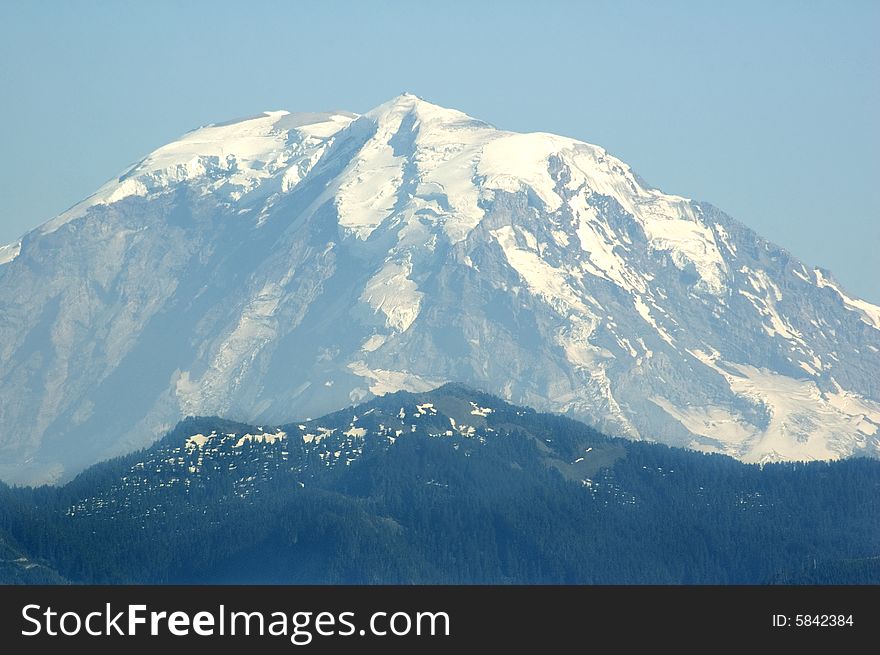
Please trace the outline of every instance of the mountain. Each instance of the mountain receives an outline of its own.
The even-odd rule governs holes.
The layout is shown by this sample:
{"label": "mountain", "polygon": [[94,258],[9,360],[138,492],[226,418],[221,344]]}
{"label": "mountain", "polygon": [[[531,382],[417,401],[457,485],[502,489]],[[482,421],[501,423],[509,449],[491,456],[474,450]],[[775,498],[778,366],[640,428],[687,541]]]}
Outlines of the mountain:
{"label": "mountain", "polygon": [[71,581],[79,583],[754,583],[790,582],[863,583],[880,581],[880,534],[876,521],[880,499],[880,461],[858,457],[836,462],[744,464],[728,457],[609,437],[567,417],[538,413],[456,384],[425,393],[398,392],[313,420],[278,426],[253,426],[210,417],[187,419],[149,449],[92,467],[63,487],[0,489],[0,528]]}
{"label": "mountain", "polygon": [[428,390],[446,381],[467,383],[516,402],[582,419],[612,434],[730,455],[747,462],[826,459],[880,454],[880,308],[848,295],[827,271],[809,267],[710,205],[655,190],[602,148],[552,134],[505,132],[462,113],[404,94],[361,116],[345,112],[294,114],[280,111],[198,129],[154,152],[80,203],[0,252],[0,479],[17,482],[62,482],[97,461],[145,447],[187,415],[218,415],[247,422],[280,423],[294,416],[317,416],[393,390]]}

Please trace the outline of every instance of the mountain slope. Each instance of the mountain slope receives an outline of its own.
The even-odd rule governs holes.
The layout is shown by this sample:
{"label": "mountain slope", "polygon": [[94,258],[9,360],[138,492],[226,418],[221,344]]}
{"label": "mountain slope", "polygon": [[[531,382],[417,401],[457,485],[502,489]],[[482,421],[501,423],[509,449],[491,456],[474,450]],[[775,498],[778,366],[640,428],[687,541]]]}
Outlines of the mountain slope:
{"label": "mountain slope", "polygon": [[397,393],[317,419],[278,427],[245,425],[213,418],[188,419],[151,448],[89,469],[65,486],[42,489],[0,489],[0,526],[75,582],[196,583],[763,583],[775,581],[875,582],[880,536],[876,524],[880,460],[856,459],[833,463],[746,465],[729,458],[606,437],[576,421],[515,406],[456,384],[423,394]]}
{"label": "mountain slope", "polygon": [[0,584],[24,584],[55,585],[66,584],[67,580],[61,576],[53,569],[44,563],[32,560],[4,534],[0,531]]}
{"label": "mountain slope", "polygon": [[317,415],[396,389],[426,390],[446,381],[461,381],[546,410],[568,413],[616,434],[729,454],[748,462],[880,454],[880,308],[847,295],[826,271],[810,268],[713,207],[652,189],[602,148],[555,135],[511,133],[405,94],[367,113],[291,114],[279,112],[197,130],[156,151],[85,201],[0,252],[0,478],[16,481],[62,481],[91,463],[147,445],[186,415],[215,414],[246,421],[277,423],[293,415]]}

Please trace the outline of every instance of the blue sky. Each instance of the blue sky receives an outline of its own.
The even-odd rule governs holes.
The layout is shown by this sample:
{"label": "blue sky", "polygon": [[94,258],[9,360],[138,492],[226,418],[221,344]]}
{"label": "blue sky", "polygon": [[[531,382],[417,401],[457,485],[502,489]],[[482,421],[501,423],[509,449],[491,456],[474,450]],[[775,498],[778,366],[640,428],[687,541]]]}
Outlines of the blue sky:
{"label": "blue sky", "polygon": [[880,303],[880,3],[872,0],[725,2],[389,2],[152,2],[3,2],[0,7],[0,243],[11,241],[84,197],[145,154],[193,127],[279,108],[301,111],[341,108],[362,112],[405,90],[442,105],[454,107],[508,130],[556,132],[601,145],[627,162],[647,181],[669,192],[709,201],[811,264],[830,268],[850,292]]}

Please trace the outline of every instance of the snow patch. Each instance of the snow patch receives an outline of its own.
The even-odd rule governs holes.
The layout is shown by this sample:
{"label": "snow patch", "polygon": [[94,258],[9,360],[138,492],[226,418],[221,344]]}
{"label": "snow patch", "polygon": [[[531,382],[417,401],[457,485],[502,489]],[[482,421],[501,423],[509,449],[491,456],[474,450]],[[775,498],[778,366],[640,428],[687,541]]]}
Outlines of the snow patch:
{"label": "snow patch", "polygon": [[286,439],[287,435],[284,431],[278,430],[274,433],[246,434],[240,437],[233,447],[236,448],[240,448],[246,443],[255,443],[272,444]]}
{"label": "snow patch", "polygon": [[212,432],[210,435],[198,434],[188,437],[185,442],[185,446],[186,450],[191,452],[196,449],[200,450],[204,447],[208,440],[217,436],[216,432]]}
{"label": "snow patch", "polygon": [[735,244],[731,241],[727,232],[721,224],[715,223],[714,227],[719,239],[731,255],[736,256],[737,252]]}
{"label": "snow patch", "polygon": [[0,266],[11,262],[19,256],[21,249],[22,242],[18,240],[18,242],[2,246],[0,246]]}
{"label": "snow patch", "polygon": [[812,280],[807,277],[808,276],[803,273],[802,273],[795,268],[791,272],[797,277],[804,281],[812,284],[813,282]]}
{"label": "snow patch", "polygon": [[403,262],[387,261],[377,274],[369,280],[361,296],[360,300],[370,306],[374,312],[384,314],[386,326],[398,332],[405,332],[418,317],[423,295],[418,289],[417,284],[407,277],[412,273],[412,261],[408,256]]}
{"label": "snow patch", "polygon": [[484,418],[494,411],[492,408],[485,407],[481,407],[477,404],[470,400],[470,405],[472,406],[471,415],[479,416]]}
{"label": "snow patch", "polygon": [[829,288],[836,292],[841,299],[845,307],[858,313],[862,321],[875,328],[880,330],[880,306],[875,305],[863,300],[852,298],[848,296],[833,282],[824,276],[820,269],[815,269],[814,271],[817,286],[824,288]]}
{"label": "snow patch", "polygon": [[739,271],[746,275],[752,287],[760,296],[738,288],[738,293],[748,299],[762,317],[769,319],[770,325],[763,324],[764,331],[771,337],[778,335],[783,338],[797,343],[806,349],[806,343],[802,334],[793,327],[780,313],[777,305],[783,298],[781,291],[765,272],[742,267]]}
{"label": "snow patch", "polygon": [[216,348],[210,367],[198,380],[192,380],[189,372],[181,373],[175,383],[175,390],[183,412],[196,415],[206,407],[211,407],[218,411],[226,411],[225,407],[217,405],[217,399],[227,396],[229,391],[239,388],[252,364],[264,347],[271,343],[277,334],[279,327],[276,317],[286,286],[293,274],[291,269],[279,281],[267,281],[242,311],[237,324]]}
{"label": "snow patch", "polygon": [[418,415],[429,415],[427,414],[436,415],[437,411],[432,403],[424,403],[416,405],[416,410]]}
{"label": "snow patch", "polygon": [[648,324],[652,326],[662,339],[674,347],[674,341],[670,335],[661,327],[656,322],[653,318],[647,305],[640,296],[636,295],[634,298],[634,306],[639,314]]}
{"label": "snow patch", "polygon": [[518,246],[514,228],[509,225],[490,231],[501,247],[509,263],[519,274],[534,293],[542,298],[560,314],[565,315],[572,311],[587,314],[588,310],[566,279],[566,272],[553,267],[532,251]]}
{"label": "snow patch", "polygon": [[382,346],[386,341],[388,337],[385,335],[374,334],[365,340],[361,346],[361,351],[366,352],[373,352]]}
{"label": "snow patch", "polygon": [[589,274],[609,280],[626,290],[645,292],[645,281],[630,270],[625,261],[615,250],[619,245],[608,233],[605,225],[599,221],[596,209],[588,204],[583,193],[569,199],[569,204],[577,221],[576,233],[582,249],[590,256],[582,263]]}
{"label": "snow patch", "polygon": [[403,390],[418,393],[432,390],[442,385],[446,380],[425,377],[406,371],[395,371],[378,368],[372,369],[363,361],[358,361],[348,364],[348,368],[357,376],[370,380],[369,389],[372,394],[378,396]]}
{"label": "snow patch", "polygon": [[745,421],[740,415],[720,406],[707,406],[697,407],[693,406],[677,407],[665,398],[655,396],[648,399],[685,426],[690,432],[729,444],[732,451],[738,450],[741,444],[750,440],[755,434],[755,429]]}

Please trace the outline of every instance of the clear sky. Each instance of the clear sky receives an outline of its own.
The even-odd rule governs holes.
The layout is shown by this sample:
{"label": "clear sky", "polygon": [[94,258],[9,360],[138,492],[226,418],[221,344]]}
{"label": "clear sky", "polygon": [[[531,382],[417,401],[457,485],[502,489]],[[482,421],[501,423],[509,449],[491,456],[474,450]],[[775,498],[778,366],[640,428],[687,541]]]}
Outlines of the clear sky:
{"label": "clear sky", "polygon": [[9,242],[93,192],[99,185],[147,153],[194,127],[274,109],[313,111],[339,108],[362,112],[406,90],[509,130],[554,132],[601,145],[630,164],[644,179],[668,192],[709,201],[811,264],[830,268],[850,292],[880,303],[880,3],[875,0],[650,1],[400,2],[224,2],[220,1],[56,2],[2,0],[0,14],[0,243]]}

